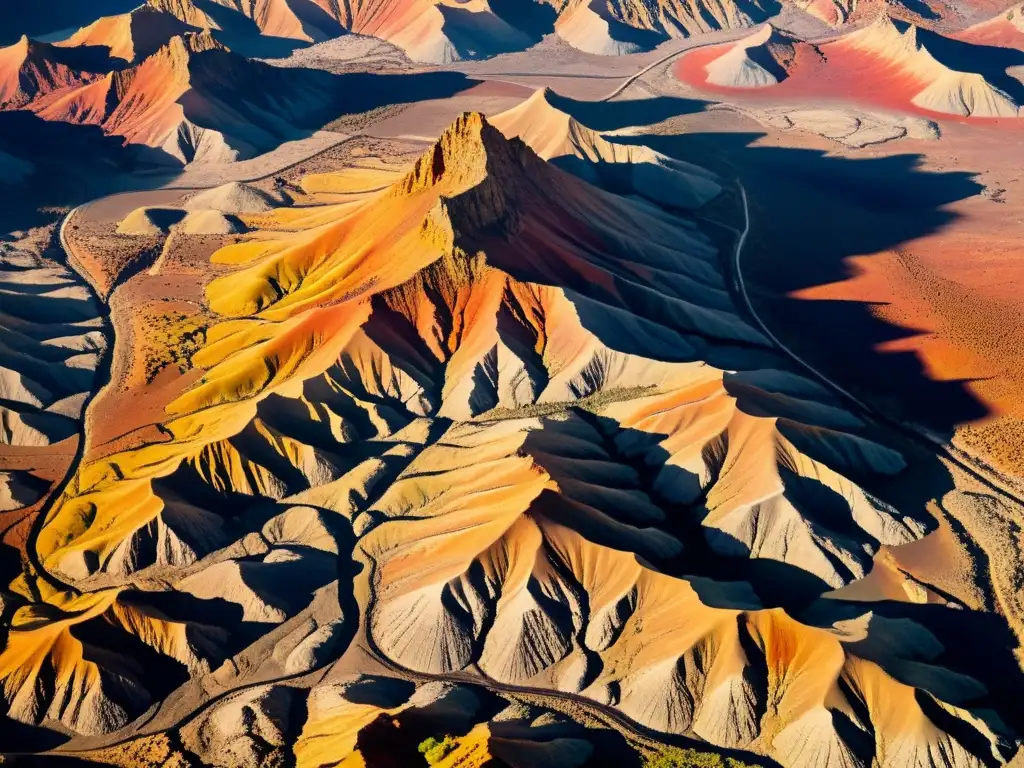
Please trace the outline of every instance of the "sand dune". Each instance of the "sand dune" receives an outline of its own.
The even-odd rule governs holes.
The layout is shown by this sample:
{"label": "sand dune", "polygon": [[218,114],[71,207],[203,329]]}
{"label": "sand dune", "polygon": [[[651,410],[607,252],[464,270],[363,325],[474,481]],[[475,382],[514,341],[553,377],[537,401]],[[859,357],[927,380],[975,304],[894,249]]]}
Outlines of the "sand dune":
{"label": "sand dune", "polygon": [[799,42],[769,25],[764,25],[760,30],[739,42],[724,55],[712,61],[707,67],[707,81],[714,85],[736,88],[757,88],[775,85],[787,77],[796,55],[795,49]]}
{"label": "sand dune", "polygon": [[131,212],[118,225],[117,230],[119,234],[138,236],[155,236],[169,233],[172,227],[183,219],[186,213],[178,209],[172,208],[154,208],[144,207]]}
{"label": "sand dune", "polygon": [[[713,30],[746,26],[769,17],[773,4],[759,0],[663,0],[654,4],[627,0],[572,0],[550,4],[552,9],[539,28],[531,19],[539,15],[536,9],[520,8],[523,3],[533,4],[532,0],[521,0],[496,12],[486,0],[361,0],[344,4],[323,2],[302,4],[293,0],[261,0],[240,8],[229,0],[213,1],[250,19],[265,38],[307,43],[320,42],[346,31],[381,38],[399,47],[414,61],[443,64],[465,59],[476,59],[528,48],[544,33],[554,31],[573,46],[590,53],[617,55],[651,49],[669,38],[691,36]],[[216,13],[195,8],[186,0],[149,0],[193,25],[217,30]]]}
{"label": "sand dune", "polygon": [[238,182],[229,182],[223,185],[190,196],[185,202],[184,207],[186,211],[196,211],[211,210],[234,214],[245,213],[259,213],[271,210],[273,206],[271,198],[264,193],[248,185]]}
{"label": "sand dune", "polygon": [[986,21],[972,26],[958,33],[957,38],[971,43],[1020,49],[1024,43],[1024,4],[1016,4]]}
{"label": "sand dune", "polygon": [[235,216],[214,210],[195,210],[186,215],[180,226],[180,231],[184,234],[209,235],[222,235],[242,233],[246,231],[245,225]]}
{"label": "sand dune", "polygon": [[78,396],[90,388],[99,353],[106,343],[100,328],[100,309],[88,291],[68,269],[30,253],[11,247],[0,251],[0,419],[0,445],[39,449],[75,435],[78,415],[75,405]]}
{"label": "sand dune", "polygon": [[910,24],[901,29],[890,18],[882,16],[870,26],[846,36],[837,44],[867,53],[899,69],[917,82],[920,89],[912,99],[915,105],[937,113],[979,117],[1017,117],[1020,108],[1009,95],[994,86],[979,73],[958,71],[939,62],[918,39],[918,29]]}

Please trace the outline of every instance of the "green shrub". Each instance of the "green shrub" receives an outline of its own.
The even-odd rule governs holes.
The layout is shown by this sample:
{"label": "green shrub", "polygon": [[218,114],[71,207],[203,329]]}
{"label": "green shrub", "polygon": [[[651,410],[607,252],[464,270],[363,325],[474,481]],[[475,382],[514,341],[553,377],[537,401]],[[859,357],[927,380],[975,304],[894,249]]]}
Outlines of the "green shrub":
{"label": "green shrub", "polygon": [[440,741],[433,737],[428,738],[418,746],[418,750],[424,757],[428,765],[435,765],[457,748],[457,742],[451,736],[447,735]]}
{"label": "green shrub", "polygon": [[689,748],[667,747],[657,754],[646,758],[643,768],[756,768],[748,764],[730,757],[724,757],[718,753],[704,752]]}

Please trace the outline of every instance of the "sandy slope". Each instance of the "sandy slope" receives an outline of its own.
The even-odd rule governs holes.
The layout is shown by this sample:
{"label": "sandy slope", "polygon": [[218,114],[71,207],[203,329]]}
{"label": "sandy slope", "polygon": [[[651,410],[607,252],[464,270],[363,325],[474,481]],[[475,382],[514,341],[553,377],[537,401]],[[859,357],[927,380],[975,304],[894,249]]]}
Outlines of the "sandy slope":
{"label": "sandy slope", "polygon": [[756,88],[775,85],[787,77],[796,57],[795,49],[799,42],[769,25],[765,25],[756,32],[735,44],[727,53],[711,62],[707,67],[707,81],[714,85],[736,88]]}
{"label": "sandy slope", "polygon": [[150,5],[143,5],[129,13],[102,18],[78,31],[57,45],[64,47],[88,46],[108,49],[111,57],[131,63],[136,63],[156,52],[173,38],[194,29],[171,14],[159,10]]}
{"label": "sandy slope", "polygon": [[709,31],[747,26],[767,19],[770,15],[770,4],[759,2],[740,3],[733,0],[664,0],[654,3],[646,3],[635,0],[569,0],[563,3],[555,27],[556,32],[573,46],[590,53],[617,55],[647,50],[670,38],[694,36]]}
{"label": "sandy slope", "polygon": [[0,446],[40,448],[65,439],[73,434],[84,394],[89,389],[104,341],[99,309],[88,290],[65,268],[9,245],[0,252],[0,354]]}
{"label": "sandy slope", "polygon": [[721,189],[717,180],[705,170],[667,157],[640,145],[618,144],[582,124],[558,106],[566,102],[549,89],[541,89],[519,106],[493,117],[493,124],[508,138],[519,137],[542,158],[588,181],[624,192],[634,192],[661,204],[681,208],[699,208],[718,195]]}
{"label": "sandy slope", "polygon": [[0,109],[20,109],[36,98],[50,93],[79,87],[97,78],[99,74],[81,69],[80,64],[97,62],[90,56],[88,62],[67,54],[54,46],[24,37],[17,43],[0,49]]}
{"label": "sandy slope", "polygon": [[907,76],[917,80],[921,88],[911,100],[915,105],[936,113],[981,117],[1017,117],[1020,108],[1010,96],[987,81],[978,73],[957,71],[941,63],[918,40],[917,28],[911,25],[901,29],[886,17],[881,17],[878,21],[864,29],[846,36],[837,44],[867,53],[898,68]]}
{"label": "sandy slope", "polygon": [[994,73],[990,51],[981,45],[972,47],[966,37],[962,43],[882,15],[868,25],[816,45],[765,29],[731,46],[719,46],[690,53],[679,62],[678,71],[683,80],[723,91],[771,89],[776,97],[806,101],[821,97],[850,99],[892,108],[959,117],[986,118],[1017,118],[1020,108],[1012,95],[993,83],[994,79],[1019,94],[1013,79]]}

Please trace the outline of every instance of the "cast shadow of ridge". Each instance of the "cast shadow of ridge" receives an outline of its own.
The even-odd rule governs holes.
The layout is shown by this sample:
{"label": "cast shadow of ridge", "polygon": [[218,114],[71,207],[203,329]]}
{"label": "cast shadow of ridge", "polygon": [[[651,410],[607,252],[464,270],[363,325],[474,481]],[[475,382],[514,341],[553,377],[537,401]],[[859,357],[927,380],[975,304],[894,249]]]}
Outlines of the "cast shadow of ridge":
{"label": "cast shadow of ridge", "polygon": [[557,109],[567,113],[584,125],[596,131],[612,131],[635,126],[657,123],[673,117],[700,112],[705,110],[709,102],[697,99],[663,96],[640,99],[627,99],[604,102],[579,100],[551,91],[548,97],[551,104]]}
{"label": "cast shadow of ridge", "polygon": [[893,601],[863,602],[823,599],[792,615],[809,626],[833,628],[843,625],[851,634],[846,643],[853,653],[880,666],[895,679],[917,689],[917,700],[929,717],[979,756],[986,765],[1004,764],[988,757],[988,741],[981,731],[944,711],[932,696],[951,704],[970,709],[980,716],[979,722],[993,728],[997,735],[1011,737],[1024,731],[1024,712],[1019,705],[1020,668],[1015,655],[1017,639],[1004,620],[995,613],[968,609],[956,610],[937,604],[918,604]]}
{"label": "cast shadow of ridge", "polygon": [[[938,380],[930,376],[916,352],[881,351],[881,345],[919,335],[919,330],[895,325],[878,316],[873,303],[844,300],[804,300],[793,296],[801,291],[845,281],[857,274],[849,258],[894,250],[911,241],[939,232],[958,218],[945,206],[978,194],[982,187],[969,172],[932,172],[921,170],[921,156],[908,154],[852,160],[813,150],[754,145],[762,133],[698,133],[663,136],[616,137],[619,142],[645,144],[672,157],[696,163],[743,183],[749,197],[750,233],[742,258],[743,277],[755,309],[776,336],[812,365],[861,397],[881,407],[890,417],[910,419],[948,437],[959,424],[987,416],[989,411],[960,380]],[[742,224],[741,215],[731,215]]]}

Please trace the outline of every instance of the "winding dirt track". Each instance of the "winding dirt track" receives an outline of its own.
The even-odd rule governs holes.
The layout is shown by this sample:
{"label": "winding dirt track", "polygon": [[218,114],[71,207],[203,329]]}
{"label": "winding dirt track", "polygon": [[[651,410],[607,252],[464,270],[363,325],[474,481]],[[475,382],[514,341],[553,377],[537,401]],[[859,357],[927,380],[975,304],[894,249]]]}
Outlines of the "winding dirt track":
{"label": "winding dirt track", "polygon": [[826,386],[861,413],[924,446],[969,475],[990,490],[1024,508],[1024,499],[998,474],[969,455],[926,431],[888,416],[860,400],[826,375],[819,371],[784,344],[770,329],[755,310],[743,279],[742,264],[742,253],[750,232],[750,219],[747,193],[741,182],[736,180],[744,217],[744,229],[739,232],[732,263],[733,271],[731,286],[735,298],[759,329],[779,350],[815,379]]}
{"label": "winding dirt track", "polygon": [[[75,453],[63,478],[52,490],[32,522],[25,548],[26,557],[39,576],[53,587],[60,590],[70,590],[74,587],[48,572],[39,557],[36,544],[39,535],[56,503],[63,495],[68,485],[77,473],[87,447],[87,426],[90,408],[110,380],[113,351],[113,330],[108,318],[104,317],[104,329],[106,344],[99,358],[91,391],[87,395],[78,424],[77,443]],[[71,219],[79,209],[75,207],[64,216],[58,231],[58,242],[65,255],[67,266],[78,275],[84,285],[88,286],[98,306],[103,307],[104,303],[96,291],[85,270],[81,269],[66,238],[66,229]]]}

